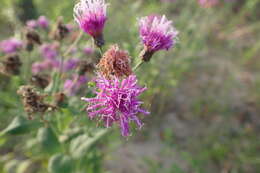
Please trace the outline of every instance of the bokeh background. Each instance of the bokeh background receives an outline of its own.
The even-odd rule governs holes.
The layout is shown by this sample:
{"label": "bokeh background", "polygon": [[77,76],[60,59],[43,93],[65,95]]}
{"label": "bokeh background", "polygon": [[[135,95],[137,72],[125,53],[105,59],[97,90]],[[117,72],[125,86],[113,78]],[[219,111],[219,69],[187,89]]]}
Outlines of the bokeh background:
{"label": "bokeh background", "polygon": [[[110,4],[108,11],[109,19],[104,33],[107,43],[117,43],[130,52],[131,57],[137,57],[141,47],[138,32],[137,18],[150,14],[165,14],[169,19],[174,21],[174,25],[179,31],[179,41],[175,48],[167,52],[160,52],[155,55],[149,64],[142,66],[137,73],[140,83],[149,87],[143,97],[145,101],[145,107],[151,111],[151,115],[144,118],[145,126],[141,131],[135,131],[131,137],[126,138],[120,137],[119,132],[114,132],[107,137],[105,142],[100,148],[103,158],[96,172],[117,173],[256,173],[260,172],[260,72],[260,0],[245,0],[221,1],[218,5],[207,8],[200,6],[196,0],[177,0],[173,1],[147,0],[107,0]],[[29,19],[35,19],[42,14],[54,21],[60,16],[64,16],[65,22],[73,22],[73,7],[76,1],[56,0],[1,0],[0,12],[0,38],[5,39],[18,32],[18,25]],[[22,160],[30,155],[23,150],[23,145],[29,137],[24,135],[12,138],[11,142],[6,142],[7,138],[0,138],[0,173],[11,173],[16,172],[7,168],[11,161],[4,157],[6,153],[13,154],[13,159]],[[14,107],[20,103],[15,92],[15,85],[4,89],[0,87],[0,130],[5,128],[18,112]],[[31,172],[47,172],[45,168],[47,161],[41,167],[36,158],[34,165],[37,169]],[[14,148],[14,143],[22,143]],[[4,85],[5,81],[1,80],[0,85]]]}

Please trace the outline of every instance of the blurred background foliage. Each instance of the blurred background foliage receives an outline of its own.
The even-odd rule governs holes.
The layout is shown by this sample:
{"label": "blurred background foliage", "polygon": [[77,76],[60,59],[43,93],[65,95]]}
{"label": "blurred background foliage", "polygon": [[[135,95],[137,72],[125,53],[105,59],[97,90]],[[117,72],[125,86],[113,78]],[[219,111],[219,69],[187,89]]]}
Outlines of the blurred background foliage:
{"label": "blurred background foliage", "polygon": [[[168,18],[173,20],[176,27],[180,32],[178,46],[171,51],[157,53],[149,64],[145,64],[137,73],[141,83],[148,86],[149,90],[144,95],[146,105],[153,114],[145,119],[146,123],[143,131],[133,133],[138,135],[127,140],[118,137],[118,133],[108,137],[104,156],[98,148],[94,148],[90,159],[85,159],[96,164],[82,163],[84,159],[75,164],[86,164],[86,171],[120,173],[125,172],[144,173],[142,172],[156,173],[160,172],[167,173],[254,173],[260,172],[260,119],[259,115],[260,111],[260,31],[260,0],[235,0],[231,2],[223,2],[219,6],[211,8],[201,8],[195,0],[177,0],[173,2],[162,2],[158,0],[111,0],[108,12],[109,19],[105,29],[105,38],[108,43],[118,43],[130,52],[134,65],[141,49],[139,42],[136,18],[153,13],[166,14]],[[20,29],[18,23],[45,15],[54,22],[58,16],[64,16],[65,21],[69,22],[73,21],[72,11],[76,1],[56,0],[1,0],[0,13],[0,38],[6,38]],[[19,82],[16,78],[12,78],[14,85],[7,89],[9,94],[1,94],[0,105],[0,129],[4,128],[17,112],[14,108],[21,102],[14,97]],[[71,160],[65,156],[55,155],[52,159],[54,165],[49,165],[49,171],[65,173],[72,169],[68,166]],[[0,165],[0,173],[14,173],[17,165],[18,160],[12,160],[5,164],[3,156]],[[6,145],[29,139],[25,134],[5,143],[6,138],[0,138],[0,144]],[[29,164],[31,160],[20,162],[20,173],[25,173],[21,165]],[[33,165],[37,168],[37,158]],[[55,141],[50,147],[56,146]],[[43,164],[46,168],[47,160]]]}

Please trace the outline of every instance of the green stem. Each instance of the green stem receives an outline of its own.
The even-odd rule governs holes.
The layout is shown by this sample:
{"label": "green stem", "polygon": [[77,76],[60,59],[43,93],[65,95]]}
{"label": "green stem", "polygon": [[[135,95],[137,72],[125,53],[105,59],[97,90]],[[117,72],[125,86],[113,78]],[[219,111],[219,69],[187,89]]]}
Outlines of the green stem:
{"label": "green stem", "polygon": [[76,46],[81,39],[83,35],[83,32],[82,29],[75,40],[63,55],[65,57],[70,53],[72,49]]}
{"label": "green stem", "polygon": [[136,64],[136,65],[133,69],[133,71],[136,71],[144,62],[142,59],[140,62]]}

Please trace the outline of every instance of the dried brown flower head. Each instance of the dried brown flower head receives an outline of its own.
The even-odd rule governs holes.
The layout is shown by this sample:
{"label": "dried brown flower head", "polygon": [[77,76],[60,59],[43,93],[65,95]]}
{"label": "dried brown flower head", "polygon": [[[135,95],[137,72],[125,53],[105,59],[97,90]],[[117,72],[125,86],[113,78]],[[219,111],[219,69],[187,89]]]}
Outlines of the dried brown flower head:
{"label": "dried brown flower head", "polygon": [[59,107],[63,107],[62,106],[67,104],[68,100],[67,101],[67,97],[64,93],[60,92],[59,93],[55,93],[54,97],[55,99],[55,105]]}
{"label": "dried brown flower head", "polygon": [[50,77],[49,75],[41,74],[35,74],[37,75],[33,75],[31,79],[31,83],[35,86],[36,86],[42,89],[46,88],[49,84],[50,82]]}
{"label": "dried brown flower head", "polygon": [[70,31],[68,27],[64,24],[63,25],[63,21],[62,17],[59,17],[57,21],[56,26],[53,32],[51,33],[51,37],[56,40],[60,40],[59,41],[63,39],[68,35]]}
{"label": "dried brown flower head", "polygon": [[20,74],[20,68],[22,64],[18,55],[16,54],[9,54],[11,55],[6,55],[6,56],[3,62],[2,61],[3,67],[2,71],[4,74],[11,75],[16,75]]}
{"label": "dried brown flower head", "polygon": [[79,75],[83,75],[88,72],[91,73],[93,72],[95,67],[94,68],[94,64],[85,60],[81,60],[83,61],[80,61],[78,69],[78,73]]}
{"label": "dried brown flower head", "polygon": [[99,69],[100,74],[107,78],[111,78],[113,76],[120,77],[118,78],[130,76],[128,75],[132,74],[132,71],[130,65],[130,58],[127,52],[119,49],[118,45],[112,45],[110,49],[106,51],[100,61],[97,66]]}
{"label": "dried brown flower head", "polygon": [[53,110],[57,108],[56,107],[51,105],[44,102],[45,95],[42,95],[35,91],[34,87],[29,85],[23,85],[25,86],[20,86],[20,87],[17,92],[22,98],[24,109],[28,114],[29,119],[30,119],[34,118],[31,116],[36,113],[42,113],[42,114],[49,110]]}
{"label": "dried brown flower head", "polygon": [[39,35],[36,31],[29,29],[31,30],[28,30],[26,34],[26,38],[28,42],[33,43],[40,45],[41,45],[41,39]]}

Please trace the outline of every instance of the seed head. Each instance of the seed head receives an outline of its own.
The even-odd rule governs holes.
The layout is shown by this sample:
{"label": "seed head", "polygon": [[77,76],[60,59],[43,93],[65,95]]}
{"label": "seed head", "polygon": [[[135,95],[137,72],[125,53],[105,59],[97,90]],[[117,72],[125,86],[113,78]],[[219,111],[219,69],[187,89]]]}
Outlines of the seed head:
{"label": "seed head", "polygon": [[119,49],[118,45],[113,45],[109,50],[105,52],[103,56],[97,66],[99,69],[100,74],[109,79],[110,78],[114,76],[121,78],[126,77],[132,74],[132,71],[130,65],[130,59],[129,54],[125,51]]}

